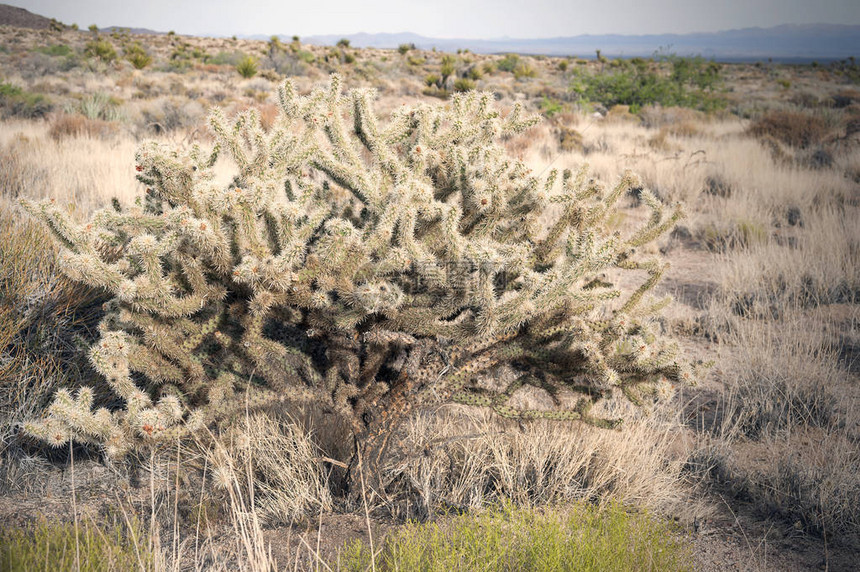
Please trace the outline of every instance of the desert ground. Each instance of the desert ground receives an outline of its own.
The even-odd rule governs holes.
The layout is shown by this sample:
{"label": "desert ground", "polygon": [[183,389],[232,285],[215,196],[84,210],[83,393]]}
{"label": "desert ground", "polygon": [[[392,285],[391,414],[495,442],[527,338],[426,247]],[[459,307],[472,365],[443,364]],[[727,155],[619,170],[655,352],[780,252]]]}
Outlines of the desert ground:
{"label": "desert ground", "polygon": [[[4,26],[0,28],[0,539],[0,552],[66,525],[100,532],[86,544],[116,542],[115,566],[159,570],[376,569],[365,553],[412,526],[457,526],[458,519],[500,506],[546,515],[584,509],[649,515],[680,553],[677,570],[847,570],[855,568],[860,544],[860,70],[853,60],[809,65],[719,64],[665,55],[639,61],[450,53],[304,45],[298,37],[290,43],[58,29],[34,30]],[[205,118],[214,105],[231,115],[256,108],[266,130],[277,117],[277,87],[288,77],[303,94],[336,72],[346,88],[375,88],[375,109],[383,119],[406,103],[444,105],[451,93],[473,89],[490,92],[504,113],[518,104],[543,118],[538,125],[501,143],[536,173],[587,166],[591,177],[610,186],[629,170],[664,204],[682,203],[686,217],[647,249],[671,264],[655,291],[674,299],[659,317],[660,327],[698,367],[695,387],[680,387],[650,406],[625,408],[622,428],[606,429],[572,421],[509,421],[480,408],[447,403],[416,412],[398,429],[398,448],[383,467],[392,491],[347,499],[329,484],[345,434],[307,406],[247,414],[213,441],[188,439],[112,464],[91,444],[55,448],[20,435],[20,423],[43,415],[57,389],[99,384],[85,356],[96,337],[104,293],[61,278],[57,247],[42,224],[21,210],[19,199],[54,199],[79,223],[115,199],[126,206],[145,193],[135,170],[135,148],[150,138],[183,148],[212,145]],[[618,228],[645,220],[649,214],[634,192],[622,198]],[[661,569],[661,565],[640,559],[630,570]],[[229,182],[232,165],[219,163],[215,168]]]}

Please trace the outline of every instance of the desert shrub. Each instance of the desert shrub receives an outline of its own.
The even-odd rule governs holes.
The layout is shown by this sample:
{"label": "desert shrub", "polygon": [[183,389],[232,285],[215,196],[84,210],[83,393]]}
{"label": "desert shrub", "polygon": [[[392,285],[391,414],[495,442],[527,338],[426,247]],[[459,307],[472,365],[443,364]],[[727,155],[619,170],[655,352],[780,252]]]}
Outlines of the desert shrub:
{"label": "desert shrub", "polygon": [[753,135],[760,138],[773,138],[787,145],[802,148],[806,148],[822,142],[828,134],[827,122],[821,117],[807,113],[790,111],[773,111],[766,114],[751,124],[748,131]]}
{"label": "desert shrub", "polygon": [[443,522],[409,524],[387,538],[376,554],[358,539],[345,546],[341,558],[344,570],[361,571],[373,568],[381,570],[476,570],[495,571],[518,570],[543,571],[571,570],[586,571],[692,570],[689,550],[675,535],[672,526],[645,513],[633,513],[616,504],[602,510],[581,503],[561,509],[531,510],[507,505],[475,514],[460,515]]}
{"label": "desert shrub", "polygon": [[714,72],[703,71],[693,72],[689,68],[702,69],[691,64],[684,64],[688,59],[678,58],[673,61],[672,72],[667,74],[644,60],[624,61],[607,73],[600,73],[581,68],[572,70],[570,88],[573,95],[581,101],[599,103],[607,107],[618,105],[628,105],[635,114],[644,106],[658,104],[665,107],[675,106],[695,108],[704,111],[711,111],[725,107],[726,101],[715,89],[719,83],[718,68],[705,68],[718,70]]}
{"label": "desert shrub", "polygon": [[67,138],[81,137],[100,138],[104,138],[117,132],[117,126],[107,121],[100,119],[91,119],[79,114],[71,114],[65,113],[59,115],[52,120],[49,130],[49,136],[56,141],[61,141]]}
{"label": "desert shrub", "polygon": [[447,84],[448,78],[454,74],[456,70],[456,58],[449,54],[445,54],[441,59],[439,75],[441,76],[439,88],[445,88]]}
{"label": "desert shrub", "polygon": [[236,66],[237,72],[244,78],[249,79],[256,75],[258,70],[258,64],[256,59],[251,56],[245,56]]}
{"label": "desert shrub", "polygon": [[540,103],[540,109],[543,115],[547,117],[551,117],[563,111],[564,107],[563,103],[553,98],[543,96]]}
{"label": "desert shrub", "polygon": [[497,62],[495,66],[497,70],[513,73],[517,66],[520,65],[520,57],[516,54],[508,54]]}
{"label": "desert shrub", "polygon": [[235,67],[247,56],[243,52],[236,50],[234,51],[221,51],[207,59],[207,63],[218,65],[225,65]]}
{"label": "desert shrub", "polygon": [[416,47],[414,43],[407,43],[409,44],[403,43],[405,44],[400,44],[398,47],[398,52],[402,55],[404,55],[410,51],[416,49]]}
{"label": "desert shrub", "polygon": [[578,130],[564,126],[560,126],[557,131],[557,135],[560,151],[567,152],[581,151],[583,147],[583,139],[582,135]]}
{"label": "desert shrub", "polygon": [[[330,84],[302,97],[288,81],[279,90],[281,117],[267,134],[252,109],[230,122],[216,109],[208,119],[217,146],[209,153],[197,146],[184,151],[150,141],[136,153],[138,177],[148,190],[133,207],[99,210],[88,224],[74,224],[55,203],[22,203],[49,226],[65,246],[62,267],[70,278],[107,291],[113,296],[89,357],[118,399],[100,406],[91,388],[58,392],[48,417],[25,424],[27,433],[58,445],[71,439],[100,444],[111,457],[193,432],[248,408],[273,407],[284,402],[313,404],[345,420],[372,475],[401,419],[442,399],[485,408],[510,419],[576,420],[608,429],[621,422],[594,412],[593,406],[614,394],[640,404],[666,383],[690,381],[691,371],[677,359],[677,348],[659,335],[654,316],[667,303],[648,296],[665,269],[658,259],[637,256],[638,248],[672,228],[681,210],[668,211],[647,189],[639,193],[652,217],[625,236],[606,230],[618,199],[639,183],[628,175],[608,190],[581,171],[533,177],[525,165],[506,156],[496,138],[523,131],[538,120],[523,117],[519,105],[505,117],[495,110],[491,93],[455,94],[449,106],[400,107],[383,126],[373,112],[370,89],[341,93],[338,75]],[[215,186],[212,169],[221,151],[237,165],[232,183]],[[609,270],[641,277],[635,287],[619,289],[599,277]],[[529,387],[548,396],[546,406],[531,407],[518,401],[519,390]],[[549,228],[537,221],[554,204],[559,206]],[[503,385],[492,383],[502,369],[513,373]]]}
{"label": "desert shrub", "polygon": [[475,89],[476,85],[474,81],[468,78],[459,78],[453,83],[453,88],[455,92],[463,92],[473,90]]}
{"label": "desert shrub", "polygon": [[199,103],[182,98],[167,98],[141,109],[140,121],[143,132],[148,132],[156,134],[168,133],[183,129],[194,128],[200,125],[204,112]]}
{"label": "desert shrub", "polygon": [[32,93],[12,84],[0,82],[0,114],[4,117],[15,117],[27,119],[34,119],[44,117],[53,109],[53,105],[47,97],[41,94]]}
{"label": "desert shrub", "polygon": [[69,46],[61,44],[56,44],[48,46],[40,46],[35,48],[33,51],[54,57],[65,57],[70,55],[74,52]]}
{"label": "desert shrub", "polygon": [[92,120],[115,121],[123,119],[124,115],[120,106],[121,102],[115,98],[102,92],[97,92],[90,95],[86,95],[72,108],[85,117]]}
{"label": "desert shrub", "polygon": [[136,70],[144,69],[152,63],[152,58],[139,42],[135,42],[124,47],[124,56],[132,65]]}
{"label": "desert shrub", "polygon": [[527,63],[521,62],[513,69],[513,74],[516,79],[522,79],[533,78],[537,76],[537,72],[534,67]]}
{"label": "desert shrub", "polygon": [[96,58],[104,62],[109,63],[115,61],[117,58],[117,52],[111,42],[103,38],[97,37],[86,43],[84,52],[87,58]]}

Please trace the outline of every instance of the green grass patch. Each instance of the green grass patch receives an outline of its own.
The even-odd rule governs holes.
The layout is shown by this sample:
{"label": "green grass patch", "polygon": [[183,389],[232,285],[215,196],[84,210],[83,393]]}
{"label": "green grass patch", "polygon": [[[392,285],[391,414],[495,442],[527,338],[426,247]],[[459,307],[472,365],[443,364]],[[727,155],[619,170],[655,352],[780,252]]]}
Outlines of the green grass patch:
{"label": "green grass patch", "polygon": [[71,55],[73,51],[69,46],[61,44],[45,46],[36,47],[34,50],[36,52],[55,57],[63,57]]}
{"label": "green grass patch", "polygon": [[410,524],[388,537],[373,563],[369,546],[358,540],[346,546],[340,560],[340,568],[355,571],[369,570],[373,564],[379,570],[449,571],[453,570],[520,571],[671,571],[692,570],[688,549],[673,533],[669,524],[646,513],[628,511],[616,503],[603,510],[582,503],[558,509],[537,510],[518,508],[510,505],[480,513],[463,515],[438,523]]}
{"label": "green grass patch", "polygon": [[131,526],[119,525],[108,526],[85,522],[79,523],[77,530],[73,523],[51,523],[43,522],[20,528],[0,528],[0,570],[7,572],[24,572],[78,570],[82,572],[114,570],[155,570],[155,559],[139,524],[133,521]]}

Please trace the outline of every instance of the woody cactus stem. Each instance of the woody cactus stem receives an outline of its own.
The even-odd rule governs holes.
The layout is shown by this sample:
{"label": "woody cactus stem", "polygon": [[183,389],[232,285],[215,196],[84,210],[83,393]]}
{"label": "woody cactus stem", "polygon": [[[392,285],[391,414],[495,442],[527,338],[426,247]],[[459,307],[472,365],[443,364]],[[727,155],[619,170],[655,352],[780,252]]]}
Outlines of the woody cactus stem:
{"label": "woody cactus stem", "polygon": [[[379,450],[398,419],[422,404],[447,400],[488,408],[507,418],[577,420],[611,428],[617,421],[594,417],[591,406],[618,391],[637,402],[658,383],[690,381],[689,371],[676,360],[676,349],[659,335],[652,319],[664,303],[647,299],[666,265],[637,256],[637,249],[670,229],[681,214],[677,208],[669,213],[647,189],[640,193],[653,215],[641,228],[624,237],[606,226],[620,197],[638,183],[629,174],[608,191],[581,171],[537,177],[522,163],[507,156],[497,141],[537,123],[517,106],[505,116],[495,108],[491,93],[455,94],[447,105],[403,106],[382,123],[372,111],[373,90],[343,92],[337,75],[304,97],[287,81],[279,90],[280,115],[267,133],[254,109],[228,120],[218,108],[208,117],[216,148],[206,153],[197,145],[187,152],[149,141],[136,152],[138,178],[147,191],[134,205],[100,210],[84,225],[75,224],[55,203],[22,201],[27,210],[45,222],[65,247],[61,268],[72,279],[103,288],[113,295],[90,358],[116,397],[111,408],[96,407],[93,389],[58,393],[46,419],[25,424],[25,431],[59,446],[71,439],[102,444],[111,457],[204,427],[248,408],[283,402],[312,402],[345,416],[359,439]],[[527,385],[548,393],[556,407],[538,410],[517,408],[516,393]],[[222,152],[237,166],[234,179],[226,186],[214,183],[212,167]],[[640,277],[640,287],[624,292],[605,280],[622,272]],[[501,389],[485,382],[502,368],[516,373],[515,380]]]}

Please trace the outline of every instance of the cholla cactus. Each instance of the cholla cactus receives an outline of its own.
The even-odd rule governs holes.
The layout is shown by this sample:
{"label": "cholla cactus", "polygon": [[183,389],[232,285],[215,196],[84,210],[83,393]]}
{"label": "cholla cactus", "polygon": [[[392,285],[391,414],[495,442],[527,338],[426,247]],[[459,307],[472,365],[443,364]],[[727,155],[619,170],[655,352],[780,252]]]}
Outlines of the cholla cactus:
{"label": "cholla cactus", "polygon": [[[638,184],[629,175],[607,191],[583,172],[539,177],[505,154],[497,140],[535,124],[516,107],[504,117],[493,105],[492,94],[472,92],[453,96],[448,105],[403,106],[382,124],[372,110],[373,92],[363,88],[343,94],[336,74],[329,85],[300,97],[288,81],[279,89],[280,115],[269,133],[262,129],[256,110],[245,111],[229,122],[217,108],[208,119],[217,143],[210,154],[195,146],[187,152],[150,142],[136,152],[138,179],[148,188],[134,206],[98,211],[86,225],[76,225],[52,202],[23,205],[47,223],[66,248],[61,267],[70,277],[113,293],[91,360],[118,398],[111,409],[93,409],[93,391],[59,392],[45,420],[26,424],[26,431],[57,445],[70,439],[101,443],[112,456],[193,430],[248,408],[285,401],[314,403],[341,413],[352,425],[358,439],[379,445],[398,419],[419,405],[446,400],[487,407],[508,418],[576,420],[608,427],[617,423],[591,414],[593,404],[617,391],[636,402],[662,384],[689,380],[690,374],[676,359],[676,349],[659,336],[650,318],[662,307],[646,297],[665,269],[658,260],[640,260],[635,251],[672,227],[681,211],[668,212],[646,189],[639,192],[653,214],[641,228],[624,237],[606,225],[620,196]],[[516,408],[514,394],[525,385],[549,393],[556,407],[541,410]],[[236,164],[236,177],[226,186],[213,183],[212,167],[221,152]],[[605,281],[614,272],[640,277],[639,287],[623,292]],[[516,373],[514,381],[501,389],[485,382],[503,367]]]}

